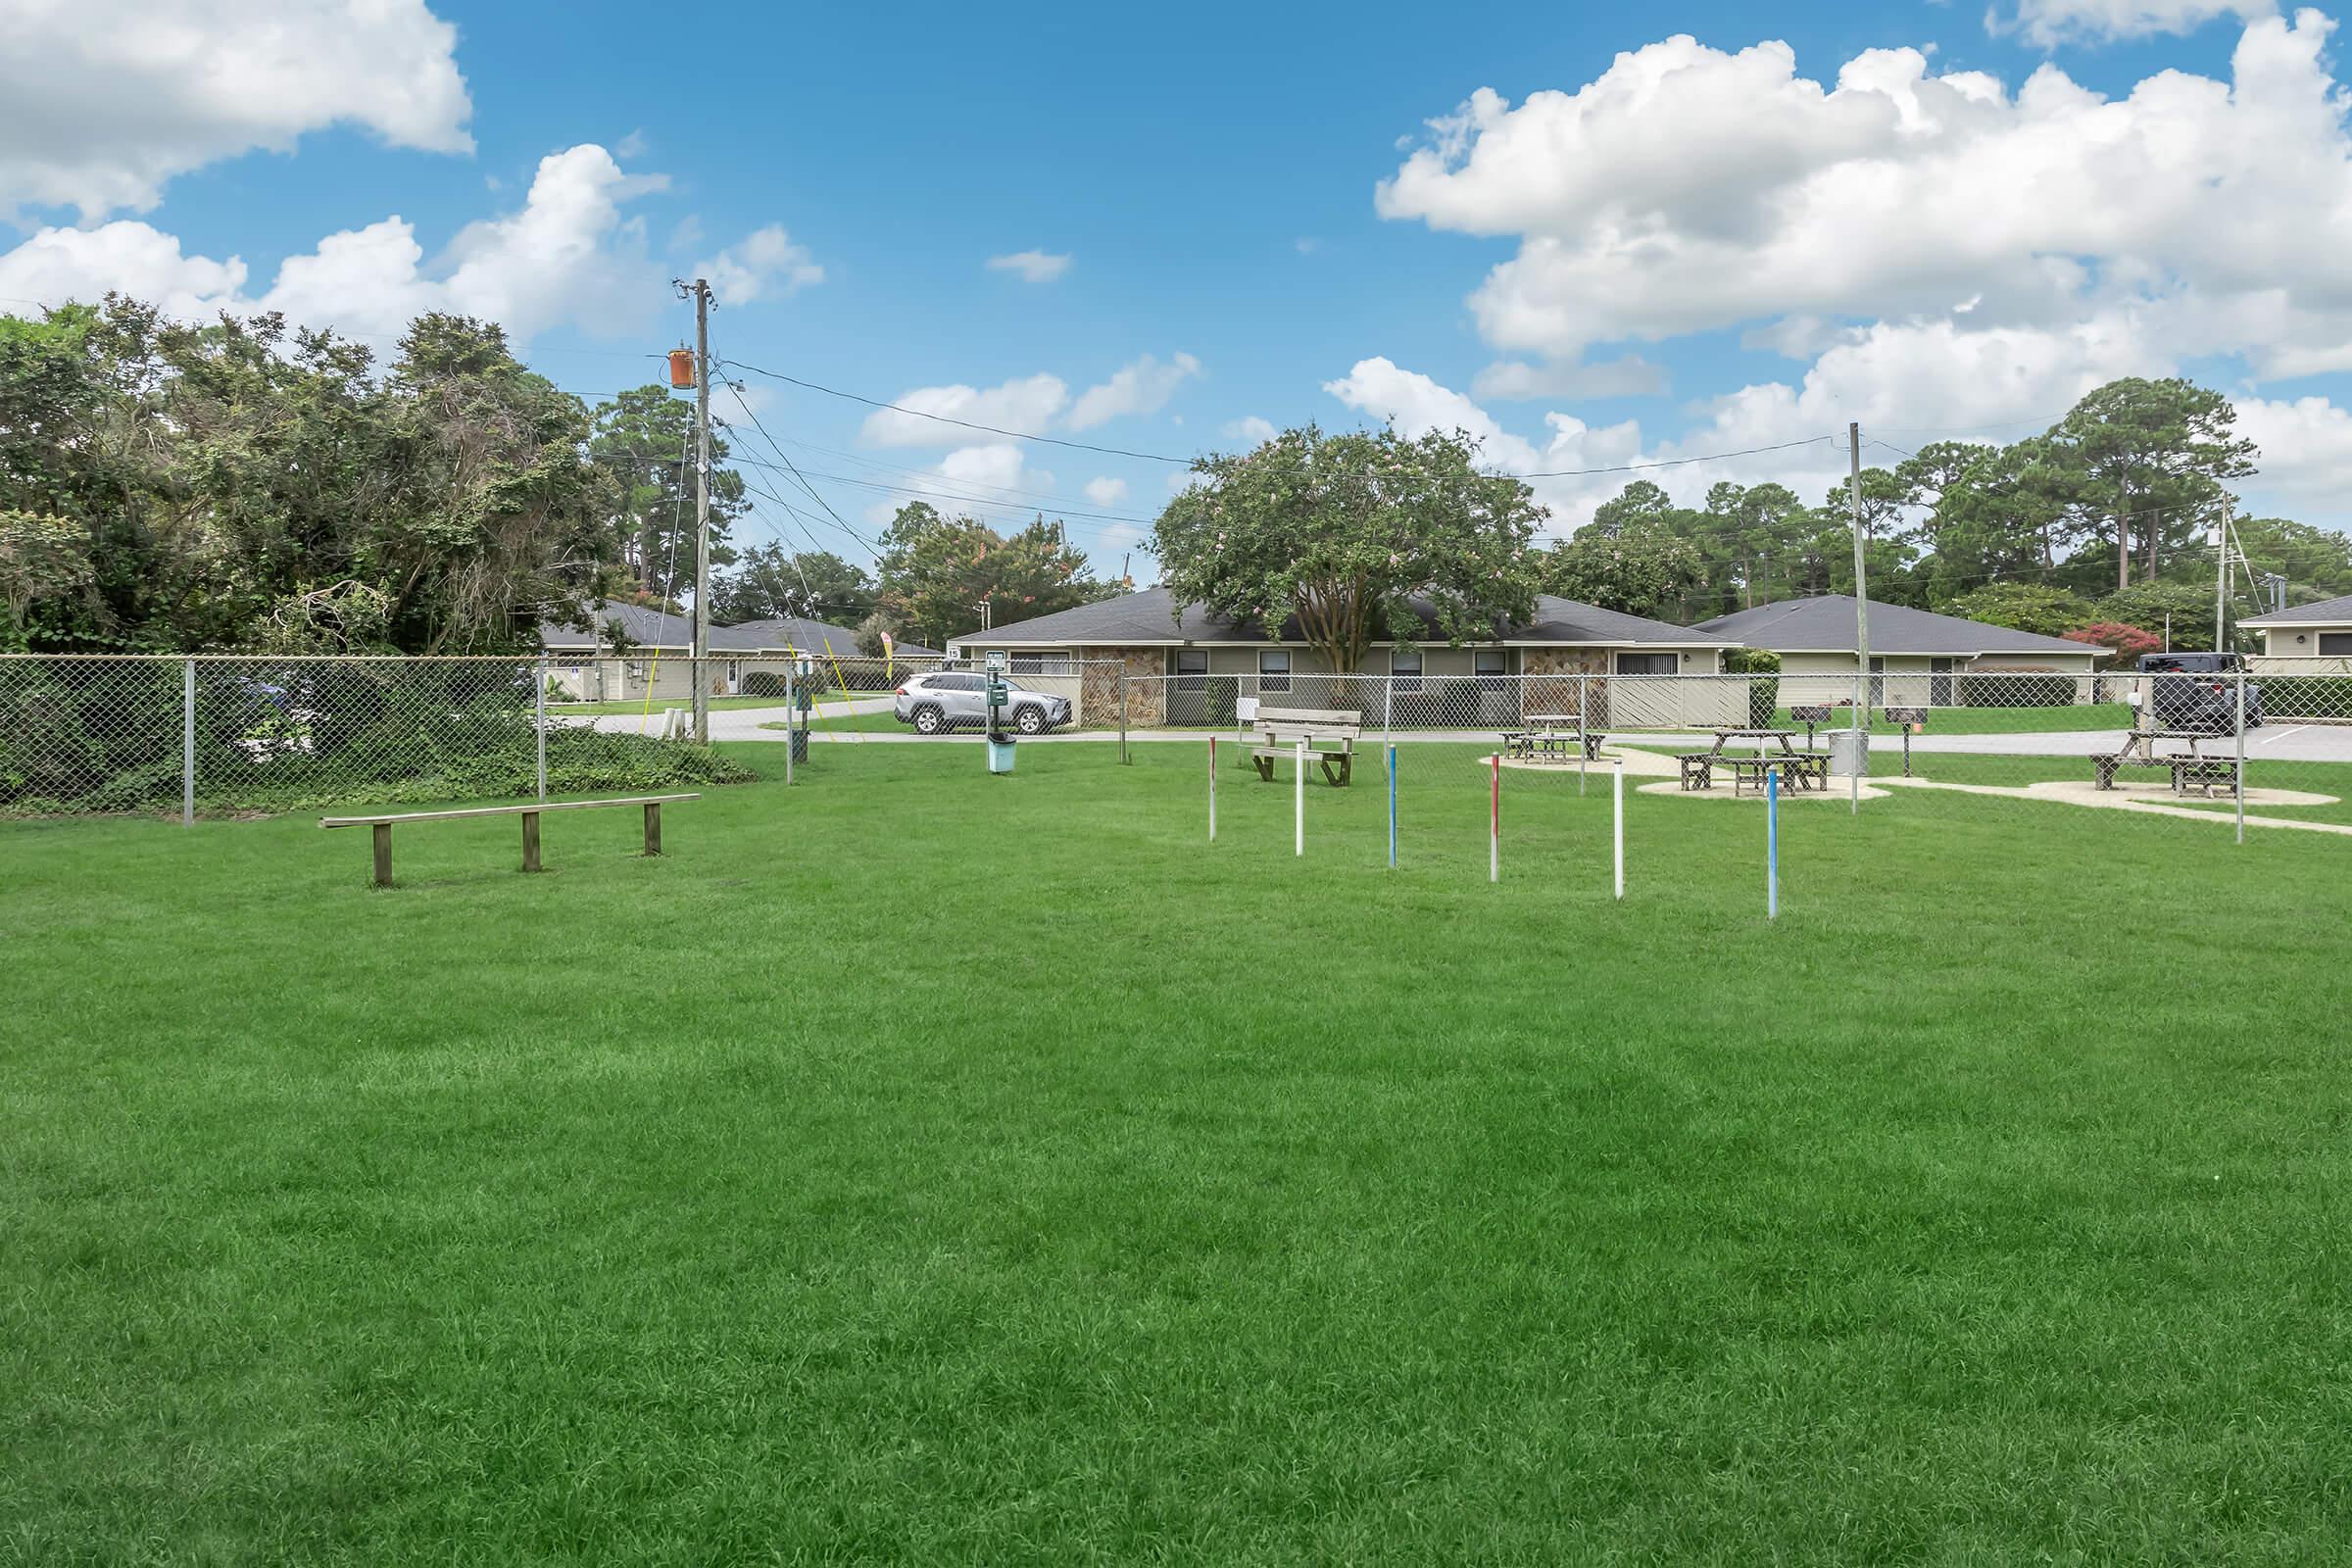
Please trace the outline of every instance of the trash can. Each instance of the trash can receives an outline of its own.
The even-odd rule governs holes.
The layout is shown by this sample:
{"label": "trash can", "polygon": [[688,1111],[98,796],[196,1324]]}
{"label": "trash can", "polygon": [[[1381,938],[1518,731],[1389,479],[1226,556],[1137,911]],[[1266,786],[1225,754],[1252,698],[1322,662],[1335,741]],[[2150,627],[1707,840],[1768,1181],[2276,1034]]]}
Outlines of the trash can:
{"label": "trash can", "polygon": [[805,723],[793,725],[788,731],[791,759],[794,763],[799,764],[808,762],[809,732]]}
{"label": "trash can", "polygon": [[1829,770],[1832,775],[1839,777],[1869,776],[1868,733],[1845,729],[1828,732],[1830,763]]}
{"label": "trash can", "polygon": [[1014,741],[1010,736],[993,732],[987,739],[988,771],[992,774],[1011,774],[1014,769]]}

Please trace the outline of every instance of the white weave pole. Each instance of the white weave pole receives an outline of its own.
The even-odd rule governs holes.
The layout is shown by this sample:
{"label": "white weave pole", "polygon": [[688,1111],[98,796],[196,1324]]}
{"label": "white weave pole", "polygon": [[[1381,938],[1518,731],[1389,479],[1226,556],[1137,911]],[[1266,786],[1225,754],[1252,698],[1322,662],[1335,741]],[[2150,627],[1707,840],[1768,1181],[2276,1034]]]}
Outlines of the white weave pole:
{"label": "white weave pole", "polygon": [[1491,756],[1491,835],[1490,883],[1499,882],[1499,753]]}
{"label": "white weave pole", "polygon": [[1613,793],[1614,897],[1621,901],[1625,894],[1625,867],[1623,811],[1624,798],[1624,761],[1621,756],[1615,760]]}
{"label": "white weave pole", "polygon": [[1303,857],[1303,811],[1305,773],[1307,762],[1307,751],[1305,741],[1301,739],[1296,743],[1295,816],[1295,855]]}
{"label": "white weave pole", "polygon": [[1208,838],[1213,844],[1216,834],[1216,736],[1212,735],[1208,739]]}

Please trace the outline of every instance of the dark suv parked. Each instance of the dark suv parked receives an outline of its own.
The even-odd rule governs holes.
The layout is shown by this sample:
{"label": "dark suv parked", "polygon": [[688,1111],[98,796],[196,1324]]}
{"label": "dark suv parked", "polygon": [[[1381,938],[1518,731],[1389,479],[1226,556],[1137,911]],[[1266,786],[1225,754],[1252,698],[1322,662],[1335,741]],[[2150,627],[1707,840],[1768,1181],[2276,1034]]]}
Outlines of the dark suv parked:
{"label": "dark suv parked", "polygon": [[[2233,732],[2236,719],[2236,676],[2246,667],[2243,656],[2233,652],[2144,655],[2137,662],[2138,672],[2150,682],[2149,707],[2156,728],[2224,734]],[[2262,726],[2262,684],[2249,680],[2245,686],[2245,723],[2248,730]]]}

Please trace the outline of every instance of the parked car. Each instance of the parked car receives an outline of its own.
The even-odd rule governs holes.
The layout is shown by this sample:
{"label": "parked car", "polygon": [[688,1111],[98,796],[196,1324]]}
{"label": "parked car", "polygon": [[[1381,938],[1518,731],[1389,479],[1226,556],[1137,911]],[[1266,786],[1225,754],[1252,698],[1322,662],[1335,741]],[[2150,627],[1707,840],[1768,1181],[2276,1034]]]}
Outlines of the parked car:
{"label": "parked car", "polygon": [[[893,712],[899,721],[911,724],[919,734],[937,734],[955,726],[984,726],[988,720],[986,677],[977,673],[948,671],[915,676],[897,686]],[[1071,723],[1074,704],[1066,697],[1030,689],[1009,678],[1004,711],[1007,721],[1022,734],[1034,735]]]}
{"label": "parked car", "polygon": [[[2246,668],[2244,656],[2233,652],[2143,655],[2137,662],[2137,671],[2148,684],[2148,710],[2156,728],[2224,734],[2233,732],[2236,721],[2236,677]],[[2246,728],[2253,729],[2263,725],[2262,684],[2247,680],[2244,695]]]}

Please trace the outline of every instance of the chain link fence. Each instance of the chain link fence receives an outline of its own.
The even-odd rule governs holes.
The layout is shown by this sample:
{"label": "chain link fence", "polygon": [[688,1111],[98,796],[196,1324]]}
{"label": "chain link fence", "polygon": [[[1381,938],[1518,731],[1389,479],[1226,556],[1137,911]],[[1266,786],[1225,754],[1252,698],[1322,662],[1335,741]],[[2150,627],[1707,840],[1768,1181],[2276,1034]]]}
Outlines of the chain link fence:
{"label": "chain link fence", "polygon": [[[2097,674],[2027,669],[1883,672],[1868,683],[1868,723],[1857,733],[1852,670],[1770,674],[1250,675],[1145,673],[1125,662],[1019,655],[1008,671],[1008,725],[1034,736],[1113,738],[1139,744],[1223,732],[1251,751],[1275,725],[1328,732],[1331,744],[1453,742],[1494,749],[1516,767],[1588,769],[1623,759],[1631,786],[1656,794],[1721,800],[1755,794],[1772,768],[1790,797],[1855,800],[1866,809],[1922,809],[1970,798],[1997,809],[2117,808],[2180,822],[2214,817],[2352,833],[2352,661],[2265,659],[2214,671],[2189,655],[2177,669]],[[641,649],[586,659],[0,657],[0,816],[34,817],[118,812],[203,814],[671,787],[753,777],[744,756],[696,744],[697,706],[712,742],[915,740],[972,733],[987,724],[984,673],[950,661],[781,653],[687,659]]]}

